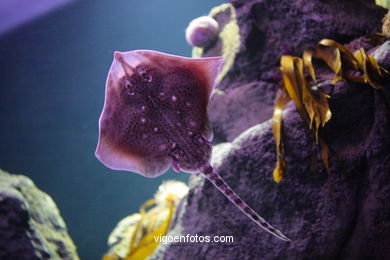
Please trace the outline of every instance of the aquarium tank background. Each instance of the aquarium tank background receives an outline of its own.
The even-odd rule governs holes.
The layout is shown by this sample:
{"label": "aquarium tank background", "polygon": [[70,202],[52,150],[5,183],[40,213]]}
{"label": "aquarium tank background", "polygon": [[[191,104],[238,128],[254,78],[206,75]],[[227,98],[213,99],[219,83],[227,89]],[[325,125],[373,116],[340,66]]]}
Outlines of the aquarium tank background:
{"label": "aquarium tank background", "polygon": [[[282,0],[176,1],[172,0],[134,1],[2,0],[0,4],[0,193],[0,259],[100,259],[104,260],[139,259],[291,259],[390,259],[390,0]],[[161,173],[169,163],[177,170],[202,172],[190,175],[170,171],[154,179],[133,173],[110,170],[105,165],[146,174]],[[108,101],[101,118],[99,147],[94,155],[98,139],[98,122],[105,95]],[[212,142],[207,128],[207,112],[214,135]],[[156,141],[150,145],[142,139],[148,133]],[[110,80],[105,94],[106,77],[110,69]],[[208,159],[212,144],[212,161]]]}
{"label": "aquarium tank background", "polygon": [[[0,19],[0,23],[5,24],[5,19],[10,19],[10,13],[26,17],[27,21],[15,18],[15,23],[4,29],[0,37],[1,94],[0,99],[0,168],[9,172],[26,175],[34,181],[38,188],[49,194],[56,203],[74,241],[81,259],[99,259],[107,249],[106,242],[109,234],[120,219],[138,210],[142,203],[152,197],[163,179],[171,179],[188,180],[188,175],[171,172],[155,179],[145,178],[139,175],[113,171],[103,166],[94,156],[98,134],[97,122],[103,105],[105,80],[115,50],[124,51],[136,49],[150,49],[188,57],[191,56],[191,47],[186,43],[184,35],[185,28],[192,19],[201,15],[207,15],[210,9],[225,1],[187,0],[147,0],[143,1],[129,0],[108,1],[98,0],[85,1],[59,1],[59,7],[47,0],[48,9],[43,6],[41,15],[29,15],[29,11],[34,10],[35,3],[28,1],[17,6],[18,12],[9,12]],[[1,6],[8,7],[6,1]],[[44,0],[39,5],[46,5]]]}

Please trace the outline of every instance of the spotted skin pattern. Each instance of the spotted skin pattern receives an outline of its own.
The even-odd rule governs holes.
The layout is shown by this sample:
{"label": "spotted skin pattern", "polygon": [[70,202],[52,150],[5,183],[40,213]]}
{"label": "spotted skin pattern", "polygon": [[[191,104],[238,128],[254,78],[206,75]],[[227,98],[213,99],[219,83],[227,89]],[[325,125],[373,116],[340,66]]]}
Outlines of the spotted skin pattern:
{"label": "spotted skin pattern", "polygon": [[273,227],[260,216],[246,203],[231,189],[229,185],[225,182],[211,165],[206,164],[203,168],[203,173],[210,182],[216,187],[234,204],[246,215],[262,228],[272,234],[281,239],[289,242],[290,240],[278,230]]}
{"label": "spotted skin pattern", "polygon": [[192,173],[202,172],[216,187],[244,213],[261,227],[282,240],[289,241],[280,231],[274,228],[263,219],[236,194],[210,165],[212,132],[209,123],[207,109],[209,99],[214,82],[222,62],[221,58],[190,59],[151,51],[135,51],[124,53],[116,53],[107,79],[105,104],[99,122],[99,139],[96,155],[101,162],[112,169],[132,171],[147,177],[155,177],[165,173],[170,165],[177,171]]}

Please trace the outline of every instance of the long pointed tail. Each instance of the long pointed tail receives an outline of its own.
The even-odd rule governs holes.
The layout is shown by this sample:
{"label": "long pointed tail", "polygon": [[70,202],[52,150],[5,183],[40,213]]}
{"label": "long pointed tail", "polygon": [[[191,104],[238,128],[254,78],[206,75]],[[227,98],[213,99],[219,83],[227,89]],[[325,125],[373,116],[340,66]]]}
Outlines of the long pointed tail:
{"label": "long pointed tail", "polygon": [[243,212],[263,229],[282,240],[290,242],[291,240],[284,235],[278,230],[273,227],[268,223],[261,217],[246,203],[238,196],[220,176],[216,170],[212,166],[208,164],[207,166],[202,169],[203,173],[210,182],[216,187],[231,201]]}

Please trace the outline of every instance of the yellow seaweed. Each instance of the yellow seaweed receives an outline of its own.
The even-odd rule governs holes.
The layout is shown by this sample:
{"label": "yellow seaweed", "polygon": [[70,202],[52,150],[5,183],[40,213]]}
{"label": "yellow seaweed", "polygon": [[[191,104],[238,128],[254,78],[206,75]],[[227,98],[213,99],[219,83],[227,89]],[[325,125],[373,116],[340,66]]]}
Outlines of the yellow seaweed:
{"label": "yellow seaweed", "polygon": [[[372,56],[367,54],[362,47],[353,53],[341,44],[333,40],[327,39],[322,39],[319,43],[316,49],[315,56],[320,59],[321,59],[334,71],[335,75],[332,84],[340,80],[343,80],[349,82],[369,84],[374,88],[381,88],[379,80],[387,75],[388,73],[384,68],[380,67],[376,61]],[[383,35],[372,35],[371,38],[378,38],[383,37]]]}
{"label": "yellow seaweed", "polygon": [[279,92],[276,98],[275,104],[275,108],[273,116],[273,132],[276,145],[277,157],[277,165],[273,173],[274,180],[279,183],[281,179],[284,176],[286,168],[286,162],[284,156],[284,149],[282,139],[282,126],[283,110],[285,106],[290,100],[290,99],[285,92]]}
{"label": "yellow seaweed", "polygon": [[132,228],[128,229],[127,235],[128,239],[128,246],[125,250],[111,249],[110,252],[103,256],[103,260],[140,260],[145,259],[153,253],[159,244],[160,240],[155,238],[159,236],[163,236],[167,233],[178,203],[188,192],[188,188],[184,183],[177,181],[168,181],[161,184],[153,199],[146,201],[140,208],[140,212],[129,216]]}
{"label": "yellow seaweed", "polygon": [[280,70],[283,76],[284,88],[288,95],[293,101],[299,113],[304,120],[308,123],[309,119],[308,115],[305,111],[305,107],[303,101],[303,90],[307,85],[304,75],[303,70],[303,63],[302,59],[298,57],[286,56],[282,56],[281,61],[281,66]]}
{"label": "yellow seaweed", "polygon": [[[166,234],[168,230],[175,208],[173,201],[166,201],[167,205],[156,205],[156,201],[157,200],[153,199],[146,202],[140,209],[141,219],[135,232],[131,240],[131,245],[130,243],[128,254],[124,259],[127,260],[134,260],[145,259],[153,253],[156,248],[159,244],[159,240],[156,240],[155,237]],[[157,211],[161,211],[168,210],[168,214],[167,218],[160,223],[158,223],[158,219],[159,215],[153,212],[153,214],[146,214],[146,208],[155,204]],[[146,227],[147,231],[139,241],[138,243],[135,243],[137,237],[137,233],[142,231],[141,229]],[[147,222],[144,223],[146,218]],[[164,207],[161,209],[158,207]]]}
{"label": "yellow seaweed", "polygon": [[[319,42],[315,48],[309,48],[304,51],[302,58],[290,56],[281,56],[280,69],[283,78],[282,91],[286,93],[289,97],[281,99],[282,95],[278,94],[275,104],[273,119],[273,130],[277,154],[277,161],[273,176],[275,182],[279,182],[286,171],[287,167],[284,154],[282,132],[282,116],[283,108],[289,100],[293,101],[301,118],[305,121],[315,138],[316,143],[321,145],[321,157],[326,171],[329,172],[329,165],[328,158],[329,148],[325,141],[319,137],[318,131],[320,127],[324,127],[327,122],[331,119],[332,114],[328,102],[330,96],[324,93],[319,87],[312,60],[317,59],[322,60],[334,73],[332,84],[342,80],[349,82],[367,84],[376,89],[382,88],[382,82],[384,78],[388,78],[390,72],[379,66],[375,58],[367,54],[363,48],[357,50],[353,53],[340,43],[330,39],[324,39]],[[368,39],[378,43],[385,35],[378,34],[368,37]],[[310,86],[308,77],[314,85]],[[311,166],[315,165],[314,159]]]}
{"label": "yellow seaweed", "polygon": [[312,80],[316,85],[317,82],[317,78],[316,80],[315,71],[312,62],[313,57],[315,54],[315,49],[313,48],[308,48],[304,51],[303,56],[304,65],[306,66],[306,67]]}
{"label": "yellow seaweed", "polygon": [[310,75],[314,82],[316,82],[315,72],[311,61],[314,53],[313,49],[304,52],[303,58],[288,56],[282,56],[280,70],[283,77],[283,91],[289,96],[285,97],[280,94],[277,96],[273,119],[273,130],[277,153],[277,163],[273,175],[274,181],[279,182],[285,173],[287,167],[284,155],[283,144],[281,135],[282,129],[282,113],[284,105],[291,99],[294,103],[298,112],[309,128],[313,130],[316,138],[316,142],[318,142],[318,130],[320,126],[324,126],[327,121],[331,118],[331,114],[327,100],[329,96],[322,92],[318,87],[310,89],[304,73],[304,65],[308,70]]}

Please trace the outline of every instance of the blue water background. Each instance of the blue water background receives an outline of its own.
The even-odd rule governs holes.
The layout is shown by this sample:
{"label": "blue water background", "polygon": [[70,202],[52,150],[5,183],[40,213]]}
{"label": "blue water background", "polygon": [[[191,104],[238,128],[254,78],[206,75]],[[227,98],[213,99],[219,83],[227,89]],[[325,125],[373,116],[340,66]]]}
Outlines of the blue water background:
{"label": "blue water background", "polygon": [[151,49],[178,55],[190,56],[191,48],[185,43],[184,32],[187,24],[195,17],[207,14],[212,7],[220,4],[225,1],[209,0],[87,0],[74,2],[0,37],[0,168],[10,172],[27,175],[35,182],[38,187],[52,196],[58,207],[68,227],[70,234],[78,248],[81,259],[99,259],[106,249],[107,237],[118,221],[127,215],[137,211],[142,203],[152,197],[162,180],[175,178],[186,181],[189,175],[170,172],[163,176],[155,179],[150,179],[134,174],[112,171],[101,165],[93,155],[98,135],[97,124],[104,98],[104,84],[115,50]]}

